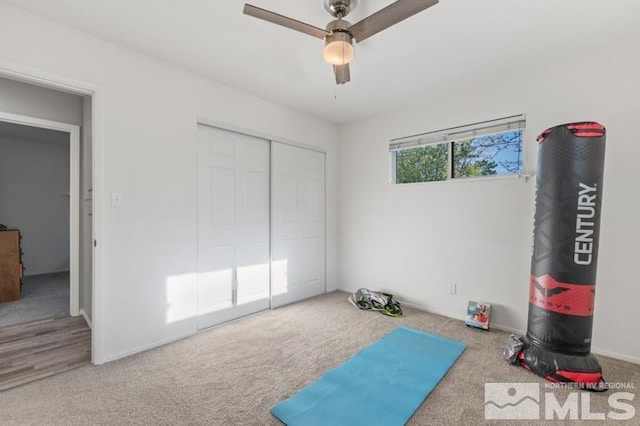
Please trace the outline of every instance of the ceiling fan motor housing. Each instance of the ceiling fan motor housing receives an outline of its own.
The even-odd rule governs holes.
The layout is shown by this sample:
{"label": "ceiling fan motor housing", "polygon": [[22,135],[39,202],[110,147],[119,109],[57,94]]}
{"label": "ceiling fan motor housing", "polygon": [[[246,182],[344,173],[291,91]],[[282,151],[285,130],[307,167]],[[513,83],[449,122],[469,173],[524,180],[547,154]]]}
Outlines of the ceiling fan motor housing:
{"label": "ceiling fan motor housing", "polygon": [[343,41],[353,45],[353,38],[351,34],[348,30],[352,23],[342,19],[337,19],[327,24],[326,30],[331,33],[325,37],[325,45],[335,41]]}
{"label": "ceiling fan motor housing", "polygon": [[350,11],[351,7],[351,0],[329,0],[328,7],[329,10],[332,15],[337,18],[341,18],[347,16]]}
{"label": "ceiling fan motor housing", "polygon": [[326,30],[332,33],[340,32],[344,32],[349,33],[348,29],[351,25],[351,23],[345,20],[341,19],[337,19],[333,21],[332,21],[326,26]]}

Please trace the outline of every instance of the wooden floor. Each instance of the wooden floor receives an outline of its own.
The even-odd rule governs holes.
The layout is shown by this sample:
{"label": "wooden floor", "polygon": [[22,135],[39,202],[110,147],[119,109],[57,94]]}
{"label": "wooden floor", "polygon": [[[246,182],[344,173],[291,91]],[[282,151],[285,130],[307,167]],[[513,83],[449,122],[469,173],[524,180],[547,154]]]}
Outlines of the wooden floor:
{"label": "wooden floor", "polygon": [[31,382],[91,363],[91,331],[83,317],[78,317],[62,317],[45,319],[17,325],[8,326],[0,328],[0,391]]}

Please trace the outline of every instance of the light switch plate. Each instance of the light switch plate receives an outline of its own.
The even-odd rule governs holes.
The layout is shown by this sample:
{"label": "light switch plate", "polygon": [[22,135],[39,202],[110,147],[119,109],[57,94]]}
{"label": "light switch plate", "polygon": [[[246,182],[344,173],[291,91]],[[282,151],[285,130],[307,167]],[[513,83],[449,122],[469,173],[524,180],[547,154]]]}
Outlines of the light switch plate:
{"label": "light switch plate", "polygon": [[114,208],[118,208],[123,207],[124,199],[124,194],[121,192],[112,192],[111,195],[111,207]]}

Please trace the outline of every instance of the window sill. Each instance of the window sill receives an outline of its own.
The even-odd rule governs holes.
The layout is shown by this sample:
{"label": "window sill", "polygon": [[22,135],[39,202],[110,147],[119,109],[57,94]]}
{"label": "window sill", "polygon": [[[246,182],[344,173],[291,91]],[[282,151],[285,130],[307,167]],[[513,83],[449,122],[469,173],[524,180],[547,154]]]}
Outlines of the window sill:
{"label": "window sill", "polygon": [[522,180],[526,183],[532,178],[536,176],[532,174],[508,174],[510,175],[489,176],[477,177],[457,178],[440,181],[419,182],[407,183],[394,183],[388,182],[387,185],[391,187],[401,187],[417,185],[442,184],[456,183],[465,182],[480,182],[500,180],[511,180],[513,179]]}

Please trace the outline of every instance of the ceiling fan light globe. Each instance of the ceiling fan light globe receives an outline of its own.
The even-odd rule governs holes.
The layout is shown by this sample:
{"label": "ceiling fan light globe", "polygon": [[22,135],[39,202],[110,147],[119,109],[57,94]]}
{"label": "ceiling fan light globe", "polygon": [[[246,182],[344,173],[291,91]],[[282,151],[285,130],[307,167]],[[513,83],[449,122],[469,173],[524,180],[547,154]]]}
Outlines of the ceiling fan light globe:
{"label": "ceiling fan light globe", "polygon": [[350,63],[354,56],[354,51],[353,47],[350,43],[343,41],[334,41],[327,44],[324,49],[324,56],[325,60],[331,64],[336,65],[344,65]]}
{"label": "ceiling fan light globe", "polygon": [[350,63],[354,56],[354,49],[350,39],[349,38],[337,37],[335,35],[326,37],[324,52],[324,59],[329,63],[333,65],[344,65]]}

